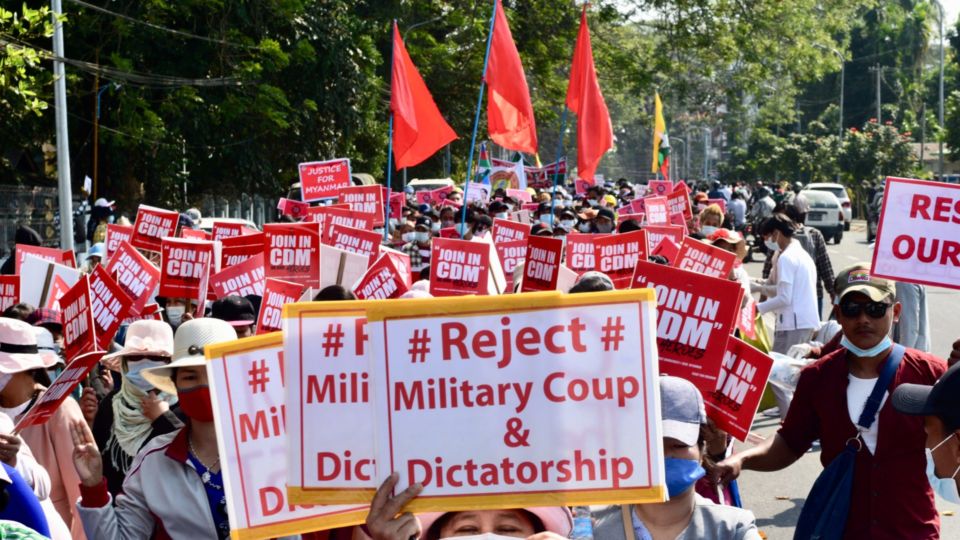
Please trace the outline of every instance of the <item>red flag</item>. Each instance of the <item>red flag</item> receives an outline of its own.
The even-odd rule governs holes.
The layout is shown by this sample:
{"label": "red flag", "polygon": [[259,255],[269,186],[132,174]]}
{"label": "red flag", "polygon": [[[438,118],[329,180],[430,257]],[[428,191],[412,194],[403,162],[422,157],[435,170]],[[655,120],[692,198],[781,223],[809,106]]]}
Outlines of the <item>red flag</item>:
{"label": "red flag", "polygon": [[423,80],[408,54],[397,27],[394,22],[392,79],[391,83],[391,108],[394,118],[393,151],[397,170],[417,165],[428,158],[445,145],[457,138],[456,134],[443,118]]}
{"label": "red flag", "polygon": [[522,64],[515,44],[500,0],[496,0],[495,9],[495,19],[491,41],[488,67],[485,78],[486,82],[489,87],[488,104],[488,128],[491,139],[499,145],[509,149],[533,154],[537,153],[537,140],[534,113]]}
{"label": "red flag", "polygon": [[586,4],[584,6],[581,16],[581,23],[575,48],[566,101],[567,106],[577,117],[578,177],[589,181],[593,180],[594,174],[601,158],[612,146],[612,126],[607,106],[601,92],[596,73],[589,30],[586,17]]}

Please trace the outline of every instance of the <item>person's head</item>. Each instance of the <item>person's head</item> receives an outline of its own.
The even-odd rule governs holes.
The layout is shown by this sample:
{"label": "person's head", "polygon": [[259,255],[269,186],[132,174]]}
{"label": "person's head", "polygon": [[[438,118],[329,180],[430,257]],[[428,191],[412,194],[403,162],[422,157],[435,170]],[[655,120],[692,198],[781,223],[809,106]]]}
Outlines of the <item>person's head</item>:
{"label": "person's head", "polygon": [[432,232],[433,221],[430,217],[422,216],[417,218],[414,229],[414,236],[413,241],[422,246],[428,246],[433,233]]}
{"label": "person's head", "polygon": [[958,491],[960,479],[960,363],[952,367],[932,386],[912,384],[903,384],[897,387],[891,398],[894,408],[899,412],[910,415],[924,416],[924,427],[926,434],[927,476],[935,492],[948,501],[960,504],[960,495]]}
{"label": "person's head", "polygon": [[780,249],[784,249],[789,243],[795,234],[797,227],[796,223],[783,213],[775,213],[760,224],[758,232],[764,240],[770,250]]}
{"label": "person's head", "polygon": [[228,322],[233,327],[240,338],[248,337],[254,335],[257,313],[254,309],[253,304],[247,299],[243,297],[231,295],[217,300],[212,305],[211,317]]}
{"label": "person's head", "polygon": [[793,204],[789,204],[787,205],[783,205],[782,211],[792,220],[799,225],[804,225],[806,218],[806,213],[801,211],[799,207]]}
{"label": "person's head", "polygon": [[639,222],[634,219],[630,219],[620,222],[617,228],[618,233],[626,233],[641,230],[642,228]]}
{"label": "person's head", "polygon": [[106,248],[104,242],[100,242],[91,246],[91,247],[87,254],[87,259],[89,266],[91,269],[101,264],[106,255]]}
{"label": "person's head", "polygon": [[48,308],[39,308],[34,311],[27,317],[26,322],[31,324],[45,328],[53,335],[54,341],[62,347],[64,343],[62,315],[59,310]]}
{"label": "person's head", "polygon": [[565,209],[560,212],[559,219],[559,224],[563,227],[568,231],[574,231],[577,225],[577,216],[571,209]]}
{"label": "person's head", "polygon": [[739,190],[735,190],[731,195],[731,199],[743,199],[744,197],[743,193]]}
{"label": "person's head", "polygon": [[29,304],[21,302],[13,305],[4,310],[2,317],[7,318],[14,319],[22,321],[26,321],[36,309],[35,307]]}
{"label": "person's head", "polygon": [[610,277],[603,273],[598,271],[588,271],[579,277],[574,285],[568,292],[571,294],[590,292],[595,292],[610,291],[616,289]]}
{"label": "person's head", "polygon": [[706,475],[702,465],[705,454],[705,440],[703,433],[707,420],[703,398],[700,392],[693,383],[681,378],[669,376],[661,376],[660,381],[661,414],[662,418],[666,481],[669,494],[672,499],[691,490],[698,479]]}
{"label": "person's head", "polygon": [[0,317],[0,406],[8,408],[18,406],[29,400],[36,382],[35,372],[41,372],[46,376],[46,370],[55,366],[59,360],[56,354],[49,351],[40,352],[34,327],[23,321]]}
{"label": "person's head", "polygon": [[462,204],[463,200],[462,190],[456,189],[447,196],[447,200],[455,203]]}
{"label": "person's head", "polygon": [[478,215],[472,225],[472,231],[473,235],[479,238],[483,238],[488,234],[492,227],[493,221],[488,215]]}
{"label": "person's head", "polygon": [[532,226],[530,235],[535,236],[542,236],[553,237],[553,229],[549,225],[542,223],[537,223]]}
{"label": "person's head", "polygon": [[174,348],[174,340],[173,331],[169,325],[161,321],[149,320],[134,321],[128,328],[125,337],[123,347],[117,352],[104,356],[100,361],[109,369],[120,372],[123,377],[123,385],[129,384],[145,393],[154,389],[153,385],[145,380],[142,374],[143,370],[168,364],[172,356]]}
{"label": "person's head", "polygon": [[803,188],[803,187],[802,183],[798,182],[794,182],[792,187],[794,192],[796,193],[800,193],[800,192]]}
{"label": "person's head", "polygon": [[455,220],[455,211],[452,207],[448,206],[442,206],[439,213],[440,225],[441,228],[445,228],[454,226]]}
{"label": "person's head", "polygon": [[598,233],[610,233],[614,230],[616,218],[612,209],[603,207],[597,210],[596,218],[594,220],[594,225]]}
{"label": "person's head", "polygon": [[896,288],[895,282],[871,275],[870,265],[866,263],[858,263],[841,271],[835,278],[835,299],[834,313],[843,330],[843,337],[841,343],[849,352],[859,357],[873,357],[888,349],[892,343],[889,336],[894,323],[900,318],[901,305],[895,300]]}
{"label": "person's head", "polygon": [[699,217],[701,225],[701,232],[706,236],[708,236],[723,225],[724,213],[718,204],[710,204],[700,212]]}
{"label": "person's head", "polygon": [[740,260],[744,259],[747,253],[746,243],[744,238],[739,232],[729,229],[720,228],[715,230],[714,232],[706,237],[705,241],[714,246],[737,255]]}
{"label": "person's head", "polygon": [[182,298],[163,298],[162,305],[167,322],[175,329],[179,327],[183,320],[183,315],[188,312],[192,312],[195,305],[193,300]]}
{"label": "person's head", "polygon": [[491,533],[502,536],[525,538],[541,532],[551,532],[566,538],[572,529],[572,515],[566,507],[559,507],[537,507],[495,510],[473,510],[443,513],[439,512],[420,514],[416,517],[420,520],[424,540],[435,540],[463,536],[473,536]]}
{"label": "person's head", "polygon": [[314,301],[348,301],[357,299],[354,293],[350,290],[340,285],[329,285],[318,292],[314,298]]}
{"label": "person's head", "polygon": [[25,225],[21,225],[16,228],[14,239],[15,244],[21,244],[33,246],[42,246],[42,238],[37,231]]}

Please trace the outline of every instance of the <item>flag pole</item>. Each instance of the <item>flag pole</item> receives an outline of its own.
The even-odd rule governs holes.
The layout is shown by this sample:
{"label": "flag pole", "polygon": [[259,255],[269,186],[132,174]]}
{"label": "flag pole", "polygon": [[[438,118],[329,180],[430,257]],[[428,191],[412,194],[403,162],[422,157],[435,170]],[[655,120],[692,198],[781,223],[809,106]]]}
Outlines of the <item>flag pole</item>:
{"label": "flag pole", "polygon": [[489,32],[484,61],[481,80],[481,85],[477,103],[469,153],[468,166],[466,178],[464,186],[463,205],[461,215],[461,232],[460,237],[463,238],[466,230],[465,226],[468,203],[468,194],[469,186],[473,173],[473,160],[483,98],[485,90],[485,78],[489,61],[492,40],[497,10],[497,0],[494,0]]}
{"label": "flag pole", "polygon": [[559,164],[564,148],[564,137],[565,133],[568,110],[566,106],[564,107],[561,119],[561,127],[559,137],[557,155],[555,162],[556,168],[553,177],[553,182],[551,198],[551,228],[555,219],[555,207],[557,186],[560,166]]}
{"label": "flag pole", "polygon": [[386,191],[384,227],[384,243],[389,242],[389,229],[391,209],[390,201],[391,197],[392,174],[393,166],[392,160],[393,144],[393,133],[394,115],[391,111],[389,122],[389,132],[388,153]]}

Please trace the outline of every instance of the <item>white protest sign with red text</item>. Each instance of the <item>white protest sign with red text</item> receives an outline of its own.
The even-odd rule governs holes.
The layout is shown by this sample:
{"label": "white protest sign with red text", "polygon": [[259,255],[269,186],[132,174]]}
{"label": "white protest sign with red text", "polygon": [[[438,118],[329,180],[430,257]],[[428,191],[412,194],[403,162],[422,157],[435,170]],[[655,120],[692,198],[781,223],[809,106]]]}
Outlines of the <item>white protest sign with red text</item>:
{"label": "white protest sign with red text", "polygon": [[65,346],[64,355],[68,363],[82,354],[97,350],[97,341],[90,299],[90,289],[89,276],[83,275],[77,283],[60,298],[60,305],[62,314],[63,332]]}
{"label": "white protest sign with red text", "polygon": [[125,226],[113,224],[108,224],[107,227],[105,243],[106,252],[104,260],[109,259],[115,251],[119,249],[121,243],[131,241],[133,234],[134,226]]}
{"label": "white protest sign with red text", "polygon": [[80,270],[38,258],[32,255],[27,255],[23,262],[19,279],[19,302],[41,307],[48,307],[55,287],[64,292],[75,284],[80,278]]}
{"label": "white protest sign with red text", "polygon": [[483,295],[497,293],[488,289],[488,274],[490,263],[490,252],[488,244],[455,239],[434,238],[431,243],[430,295],[436,296]]}
{"label": "white protest sign with red text", "polygon": [[378,258],[374,264],[370,265],[363,277],[351,288],[359,300],[398,298],[409,290],[407,281],[397,263],[398,258],[389,253],[385,253]]}
{"label": "white protest sign with red text", "polygon": [[708,416],[716,423],[717,427],[741,441],[745,441],[749,433],[773,365],[773,359],[735,337],[731,337],[728,342],[716,388],[704,396]]}
{"label": "white protest sign with red text", "polygon": [[102,265],[98,265],[90,275],[91,308],[98,341],[97,345],[100,350],[109,351],[109,347],[120,326],[129,313],[134,301],[107,272]]}
{"label": "white protest sign with red text", "polygon": [[539,236],[529,236],[527,246],[527,251],[524,262],[524,269],[520,292],[539,291],[552,291],[557,289],[561,260],[563,253],[563,241],[558,238]]}
{"label": "white protest sign with red text", "polygon": [[263,295],[257,321],[257,334],[263,334],[280,330],[282,322],[282,311],[285,304],[296,302],[305,287],[299,283],[289,282],[271,278],[266,278]]}
{"label": "white protest sign with red text", "polygon": [[660,357],[660,373],[684,378],[693,383],[704,393],[714,391],[727,341],[731,336],[736,315],[740,308],[743,290],[738,282],[715,278],[640,260],[637,264],[633,287],[653,288],[656,292],[658,317],[657,330],[657,340]]}
{"label": "white protest sign with red text", "polygon": [[263,259],[264,254],[260,253],[241,263],[227,268],[211,276],[210,283],[217,297],[222,298],[233,295],[240,296],[256,295],[263,296],[265,275]]}
{"label": "white protest sign with red text", "polygon": [[327,161],[303,163],[299,164],[299,173],[301,188],[301,201],[308,202],[336,198],[341,189],[352,185],[350,159],[336,159]]}
{"label": "white protest sign with red text", "polygon": [[17,275],[0,275],[0,313],[11,306],[20,302],[20,277]]}
{"label": "white protest sign with red text", "polygon": [[517,507],[659,501],[665,498],[654,333],[655,317],[651,291],[622,291],[565,296],[554,292],[491,298],[477,297],[379,302],[366,305],[376,422],[377,484],[396,471],[400,485],[423,484],[423,491],[405,507],[409,511],[449,511],[493,507]]}
{"label": "white protest sign with red text", "polygon": [[61,311],[60,300],[72,286],[68,283],[59,275],[53,275],[46,301],[43,307],[49,309]]}
{"label": "white protest sign with red text", "polygon": [[15,274],[21,274],[21,266],[26,256],[31,255],[40,259],[63,265],[72,268],[76,268],[75,253],[71,250],[64,250],[21,244],[15,244],[16,253],[15,270]]}
{"label": "white protest sign with red text", "polygon": [[339,191],[338,202],[342,204],[349,204],[351,209],[354,213],[366,215],[371,217],[373,227],[379,227],[384,225],[384,188],[379,185],[367,185],[363,186],[353,186],[342,188]]}
{"label": "white protest sign with red text", "polygon": [[159,296],[167,298],[201,298],[201,293],[205,295],[214,255],[214,246],[212,242],[184,239],[164,238],[161,245],[161,271]]}
{"label": "white protest sign with red text", "polygon": [[626,233],[610,235],[594,241],[596,269],[608,275],[617,289],[623,289],[630,288],[636,263],[641,260],[647,260],[647,241],[646,232],[642,230],[637,230]]}
{"label": "white protest sign with red text", "polygon": [[161,239],[174,236],[179,222],[179,216],[178,212],[153,207],[141,204],[138,209],[132,237],[130,243],[133,247],[149,251],[159,252],[161,248]]}
{"label": "white protest sign with red text", "polygon": [[285,224],[264,224],[264,265],[266,277],[295,282],[308,287],[320,288],[320,236],[318,224],[310,223]]}
{"label": "white protest sign with red text", "polygon": [[677,268],[708,276],[726,279],[732,270],[736,259],[736,254],[695,239],[691,237],[685,237],[680,247],[679,252],[673,264]]}
{"label": "white protest sign with red text", "polygon": [[116,280],[125,293],[135,301],[130,311],[137,314],[151,299],[150,297],[159,284],[160,278],[160,270],[154,266],[151,262],[128,243],[124,242],[111,257],[106,266],[107,273],[112,276],[116,276]]}
{"label": "white protest sign with red text", "polygon": [[263,539],[294,535],[326,528],[361,523],[367,511],[366,507],[296,506],[287,499],[286,486],[288,467],[284,455],[289,438],[284,421],[285,383],[289,376],[285,371],[282,336],[275,333],[207,347],[205,353],[208,360],[207,370],[213,407],[227,508],[232,538]]}
{"label": "white protest sign with red text", "polygon": [[102,351],[91,351],[76,357],[73,361],[69,362],[64,370],[51,384],[49,388],[40,395],[36,402],[24,416],[20,418],[15,427],[14,433],[18,433],[30,426],[41,425],[47,422],[75,388],[79,386],[106,353]]}
{"label": "white protest sign with red text", "polygon": [[880,277],[934,286],[960,288],[960,240],[957,233],[960,220],[960,185],[899,178],[887,178],[873,258],[872,274]]}
{"label": "white protest sign with red text", "polygon": [[668,205],[666,197],[656,196],[644,198],[644,203],[646,219],[649,225],[665,225],[669,223],[669,214]]}

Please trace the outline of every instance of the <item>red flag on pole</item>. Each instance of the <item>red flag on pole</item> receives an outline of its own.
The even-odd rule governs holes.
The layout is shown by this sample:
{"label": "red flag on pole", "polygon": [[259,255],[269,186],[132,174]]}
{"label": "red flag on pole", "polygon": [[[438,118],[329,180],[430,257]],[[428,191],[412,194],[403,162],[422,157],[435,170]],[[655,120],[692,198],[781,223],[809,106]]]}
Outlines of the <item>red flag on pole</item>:
{"label": "red flag on pole", "polygon": [[488,128],[491,139],[499,145],[509,149],[533,154],[537,153],[537,141],[535,121],[527,83],[520,57],[515,44],[500,0],[496,0],[496,11],[491,42],[488,67],[485,78],[489,87],[488,102]]}
{"label": "red flag on pole", "polygon": [[391,84],[391,109],[394,114],[393,149],[397,170],[417,165],[428,158],[445,145],[457,138],[456,134],[443,118],[422,78],[407,51],[395,22],[394,24],[393,47],[393,60]]}
{"label": "red flag on pole", "polygon": [[607,106],[601,92],[596,73],[592,51],[591,40],[586,15],[586,5],[584,5],[581,17],[581,23],[575,48],[566,101],[567,107],[578,117],[577,130],[577,141],[578,177],[589,181],[593,180],[594,174],[602,156],[612,147],[612,126]]}

